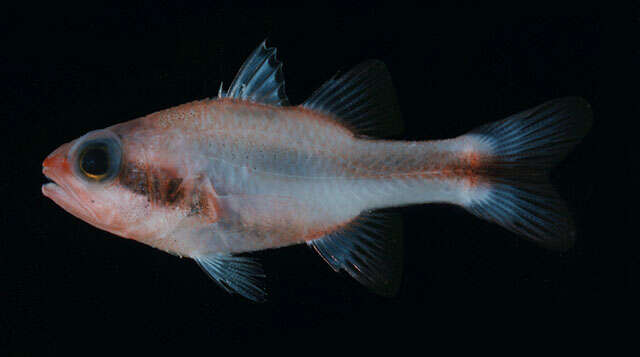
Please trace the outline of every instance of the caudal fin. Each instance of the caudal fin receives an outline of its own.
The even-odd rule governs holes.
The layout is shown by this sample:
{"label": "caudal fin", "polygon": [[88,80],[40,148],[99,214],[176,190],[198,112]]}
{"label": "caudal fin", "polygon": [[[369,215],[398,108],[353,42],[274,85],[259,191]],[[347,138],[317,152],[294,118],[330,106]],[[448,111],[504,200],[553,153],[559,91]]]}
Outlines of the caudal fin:
{"label": "caudal fin", "polygon": [[569,97],[551,101],[536,107],[511,116],[503,120],[482,126],[465,135],[482,146],[488,157],[485,171],[488,181],[471,198],[465,206],[470,212],[484,219],[497,223],[514,232],[522,235],[548,248],[556,250],[565,250],[571,247],[574,241],[575,232],[569,212],[565,203],[555,192],[548,182],[548,170],[561,161],[568,153],[586,134],[591,126],[592,114],[589,104],[583,98]]}

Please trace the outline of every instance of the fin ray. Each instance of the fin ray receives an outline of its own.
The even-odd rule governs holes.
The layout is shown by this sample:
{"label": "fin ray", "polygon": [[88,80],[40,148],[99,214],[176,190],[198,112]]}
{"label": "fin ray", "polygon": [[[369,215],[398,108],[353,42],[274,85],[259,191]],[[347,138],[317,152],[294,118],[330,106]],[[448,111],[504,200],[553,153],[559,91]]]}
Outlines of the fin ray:
{"label": "fin ray", "polygon": [[399,108],[390,75],[383,62],[376,60],[371,60],[362,63],[343,75],[337,75],[326,82],[309,97],[302,105],[306,108],[319,111],[333,116],[360,134],[368,135],[375,134],[379,136],[390,136],[402,132],[402,125]]}
{"label": "fin ray", "polygon": [[534,167],[546,169],[551,168],[564,159],[569,152],[586,134],[591,126],[592,116],[590,106],[584,99],[575,97],[568,97],[547,102],[536,107],[508,117],[500,121],[481,126],[470,132],[492,147],[492,155],[503,165],[514,167]]}
{"label": "fin ray", "polygon": [[512,231],[553,250],[565,250],[571,247],[575,239],[575,231],[569,210],[565,203],[557,194],[547,180],[547,171],[564,158],[568,153],[586,134],[591,126],[592,116],[589,104],[582,98],[570,97],[551,101],[496,122],[479,127],[465,136],[478,141],[478,146],[483,148],[488,156],[486,167],[486,182],[475,189],[465,207],[476,216],[496,223]]}
{"label": "fin ray", "polygon": [[221,254],[210,254],[212,255],[199,256],[193,257],[197,264],[217,283],[229,293],[236,293],[256,302],[260,302],[265,300],[265,291],[263,279],[265,275],[260,264],[255,260],[251,258]]}
{"label": "fin ray", "polygon": [[227,92],[220,90],[218,96],[221,98],[231,98],[249,100],[254,102],[279,106],[288,105],[288,100],[284,88],[285,84],[283,78],[282,63],[276,59],[276,48],[266,48],[266,41],[263,41],[253,52],[243,64],[229,88]]}
{"label": "fin ray", "polygon": [[401,281],[402,269],[402,243],[401,220],[400,216],[396,214],[365,213],[357,218],[345,228],[321,238],[307,242],[331,267],[335,271],[345,270],[348,274],[359,282],[380,295],[391,296],[397,292]]}

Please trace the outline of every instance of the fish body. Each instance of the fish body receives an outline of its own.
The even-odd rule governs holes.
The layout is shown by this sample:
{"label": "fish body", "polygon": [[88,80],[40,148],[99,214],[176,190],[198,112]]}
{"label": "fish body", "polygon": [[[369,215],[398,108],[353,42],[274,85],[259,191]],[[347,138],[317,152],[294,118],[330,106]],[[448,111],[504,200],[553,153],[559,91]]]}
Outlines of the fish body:
{"label": "fish body", "polygon": [[336,271],[342,269],[378,293],[391,294],[397,289],[401,267],[401,239],[393,221],[375,212],[382,208],[436,202],[458,204],[471,212],[550,247],[565,248],[573,238],[571,224],[564,206],[545,183],[543,172],[562,157],[588,130],[591,109],[583,99],[569,98],[548,103],[453,139],[415,142],[382,140],[363,135],[373,128],[388,134],[399,125],[399,113],[388,72],[380,61],[369,61],[329,81],[300,106],[288,106],[280,64],[275,59],[275,51],[261,44],[247,60],[227,92],[220,91],[218,98],[188,103],[90,133],[58,148],[43,162],[43,173],[55,182],[43,185],[43,194],[82,220],[119,236],[135,240],[176,255],[192,258],[221,286],[255,300],[263,299],[260,267],[253,259],[235,254],[304,243],[311,245]]}

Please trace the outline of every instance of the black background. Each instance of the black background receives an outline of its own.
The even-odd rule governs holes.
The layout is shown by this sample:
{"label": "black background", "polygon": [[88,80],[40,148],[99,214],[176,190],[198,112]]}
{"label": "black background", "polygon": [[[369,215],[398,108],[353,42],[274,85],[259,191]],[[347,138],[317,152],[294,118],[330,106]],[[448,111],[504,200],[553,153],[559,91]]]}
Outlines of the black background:
{"label": "black background", "polygon": [[[637,97],[623,86],[634,77],[626,68],[637,49],[638,21],[633,11],[578,7],[522,8],[424,8],[416,4],[378,6],[374,4],[296,7],[241,6],[233,2],[177,6],[156,2],[138,6],[40,6],[36,4],[5,10],[2,35],[2,142],[2,237],[0,241],[0,349],[21,354],[40,349],[58,354],[70,348],[92,353],[112,348],[127,352],[134,344],[148,351],[165,352],[175,348],[217,353],[222,345],[242,350],[276,343],[283,351],[305,341],[303,354],[323,345],[335,351],[342,350],[336,339],[362,346],[418,346],[425,352],[437,344],[456,348],[481,335],[501,346],[511,336],[522,336],[528,345],[548,341],[575,341],[567,336],[583,328],[598,335],[631,319],[633,289],[638,284],[637,253],[630,248],[637,231],[627,232],[630,218],[630,132],[626,124],[638,120]],[[266,37],[283,61],[288,97],[297,105],[338,70],[346,70],[364,60],[377,57],[387,64],[396,87],[406,129],[402,138],[415,140],[453,137],[478,126],[561,96],[584,96],[593,106],[595,125],[580,146],[553,172],[552,180],[573,211],[579,232],[575,248],[565,253],[552,253],[454,207],[439,205],[402,208],[405,228],[405,275],[396,298],[377,297],[344,274],[336,274],[306,245],[256,253],[268,273],[268,301],[260,305],[226,293],[206,277],[192,261],[178,258],[94,228],[73,217],[41,195],[41,161],[58,146],[88,132],[192,100],[215,96],[221,80],[229,84],[245,57]]]}

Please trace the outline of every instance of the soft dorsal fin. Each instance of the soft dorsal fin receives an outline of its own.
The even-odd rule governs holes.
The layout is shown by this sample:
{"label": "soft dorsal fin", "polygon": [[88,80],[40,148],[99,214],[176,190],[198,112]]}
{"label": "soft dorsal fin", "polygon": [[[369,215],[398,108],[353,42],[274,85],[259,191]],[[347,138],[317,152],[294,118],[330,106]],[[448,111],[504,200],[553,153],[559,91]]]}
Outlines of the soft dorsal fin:
{"label": "soft dorsal fin", "polygon": [[237,293],[256,302],[260,302],[265,300],[265,292],[263,279],[265,275],[260,264],[252,258],[228,255],[224,254],[212,254],[208,255],[193,257],[200,267],[215,281],[229,293]]}
{"label": "soft dorsal fin", "polygon": [[396,214],[365,213],[349,224],[346,228],[307,243],[314,248],[335,271],[344,270],[357,281],[379,294],[386,296],[394,296],[401,283],[403,249],[402,244],[401,217]]}
{"label": "soft dorsal fin", "polygon": [[337,75],[326,82],[305,101],[301,106],[328,114],[343,122],[359,134],[382,136],[390,136],[402,132],[402,123],[399,108],[390,75],[384,63],[378,60],[370,60],[362,63],[343,75]]}
{"label": "soft dorsal fin", "polygon": [[280,106],[289,104],[285,91],[284,81],[282,69],[282,63],[276,59],[276,48],[266,48],[266,39],[258,46],[243,64],[229,88],[226,92],[220,90],[218,94],[220,98],[233,98],[253,101],[253,102]]}

